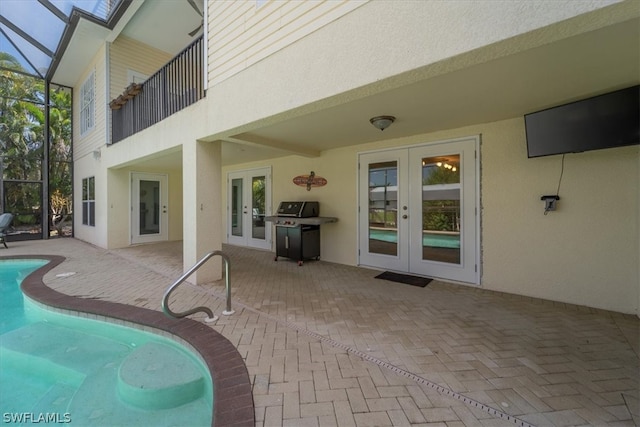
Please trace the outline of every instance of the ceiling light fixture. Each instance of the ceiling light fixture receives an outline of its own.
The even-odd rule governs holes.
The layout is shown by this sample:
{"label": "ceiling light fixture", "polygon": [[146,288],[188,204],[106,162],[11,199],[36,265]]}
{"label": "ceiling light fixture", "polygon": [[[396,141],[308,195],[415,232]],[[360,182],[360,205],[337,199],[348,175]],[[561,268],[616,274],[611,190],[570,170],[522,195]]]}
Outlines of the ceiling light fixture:
{"label": "ceiling light fixture", "polygon": [[395,117],[393,116],[383,115],[385,116],[377,116],[370,119],[370,123],[375,127],[380,130],[383,131],[388,127],[395,121]]}

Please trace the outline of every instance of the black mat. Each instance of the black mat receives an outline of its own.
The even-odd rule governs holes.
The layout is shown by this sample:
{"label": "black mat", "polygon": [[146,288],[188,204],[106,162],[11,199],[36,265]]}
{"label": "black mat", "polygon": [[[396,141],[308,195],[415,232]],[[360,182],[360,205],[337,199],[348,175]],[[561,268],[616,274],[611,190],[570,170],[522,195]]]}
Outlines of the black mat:
{"label": "black mat", "polygon": [[414,286],[424,287],[428,285],[433,279],[415,276],[386,271],[378,275],[374,278],[387,280],[395,282],[402,283]]}

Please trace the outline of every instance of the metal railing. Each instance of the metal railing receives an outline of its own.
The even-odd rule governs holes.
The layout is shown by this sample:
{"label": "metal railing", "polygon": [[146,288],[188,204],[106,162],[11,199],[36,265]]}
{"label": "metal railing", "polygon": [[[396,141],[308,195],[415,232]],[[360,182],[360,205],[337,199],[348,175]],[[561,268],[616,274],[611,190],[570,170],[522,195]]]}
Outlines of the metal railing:
{"label": "metal railing", "polygon": [[226,315],[230,315],[234,313],[231,307],[231,292],[230,283],[229,260],[228,256],[221,251],[213,251],[208,253],[190,269],[174,282],[165,292],[162,299],[162,307],[163,311],[167,316],[175,318],[182,318],[198,312],[202,312],[208,315],[204,322],[213,322],[218,319],[208,307],[201,306],[182,312],[174,312],[169,307],[169,298],[176,288],[210,259],[215,256],[220,256],[224,260],[225,266],[226,305],[226,310],[221,314]]}
{"label": "metal railing", "polygon": [[122,103],[113,101],[112,112],[112,122],[111,143],[116,143],[163,120],[167,117],[191,105],[205,97],[204,78],[203,37],[200,37],[176,56],[142,84],[141,91],[133,96],[124,97]]}

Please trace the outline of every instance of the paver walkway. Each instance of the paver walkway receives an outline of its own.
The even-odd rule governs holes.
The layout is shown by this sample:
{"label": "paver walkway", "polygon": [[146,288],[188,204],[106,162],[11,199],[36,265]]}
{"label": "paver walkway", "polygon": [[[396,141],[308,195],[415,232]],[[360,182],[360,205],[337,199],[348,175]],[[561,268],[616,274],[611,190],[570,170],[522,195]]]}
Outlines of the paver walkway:
{"label": "paver walkway", "polygon": [[[323,262],[307,262],[301,267],[287,260],[274,261],[273,253],[229,246],[222,248],[230,257],[234,315],[222,316],[225,305],[224,281],[197,286],[188,284],[176,292],[171,308],[179,310],[205,304],[221,317],[212,327],[229,339],[243,355],[252,381],[257,426],[381,426],[396,425],[491,426],[639,425],[640,421],[640,320],[633,316],[434,281],[424,289],[373,278],[378,271]],[[56,253],[68,259],[44,278],[48,285],[64,293],[132,304],[158,310],[165,287],[182,274],[181,241],[107,251],[73,239],[12,243],[0,255]],[[57,277],[68,271],[76,274]]]}

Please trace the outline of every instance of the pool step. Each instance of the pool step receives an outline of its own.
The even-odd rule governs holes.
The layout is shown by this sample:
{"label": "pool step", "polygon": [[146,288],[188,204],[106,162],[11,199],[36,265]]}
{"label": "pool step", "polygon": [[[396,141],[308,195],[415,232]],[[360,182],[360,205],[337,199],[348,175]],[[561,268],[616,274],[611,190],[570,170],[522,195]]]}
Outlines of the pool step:
{"label": "pool step", "polygon": [[161,343],[148,343],[136,349],[124,360],[119,369],[117,387],[119,395],[124,402],[140,408],[149,409],[162,409],[176,407],[200,398],[205,390],[205,381],[201,371],[197,369],[192,360],[186,355],[173,348]]}
{"label": "pool step", "polygon": [[42,383],[49,384],[59,383],[77,387],[81,384],[85,377],[85,375],[71,368],[55,363],[48,359],[35,355],[12,350],[2,346],[0,349],[0,367],[3,372],[12,372],[25,374],[29,374],[38,378]]}
{"label": "pool step", "polygon": [[[189,356],[166,344],[147,343],[135,348],[110,339],[47,322],[37,322],[3,334],[0,347],[0,390],[4,411],[20,413],[27,411],[35,413],[55,412],[61,414],[70,413],[72,424],[102,426],[122,425],[133,426],[167,426],[184,425],[187,419],[190,426],[210,426],[211,400],[204,399],[207,389],[203,373]],[[31,381],[29,374],[35,373],[32,383],[17,393],[10,387],[17,382]]]}
{"label": "pool step", "polygon": [[206,399],[198,399],[175,408],[145,409],[124,401],[117,390],[119,382],[117,368],[115,372],[108,370],[103,370],[92,376],[88,377],[77,391],[68,409],[72,419],[71,425],[75,425],[74,420],[83,426],[101,426],[105,427],[122,426],[140,427],[149,426],[170,426],[209,427],[211,423],[211,408]]}

